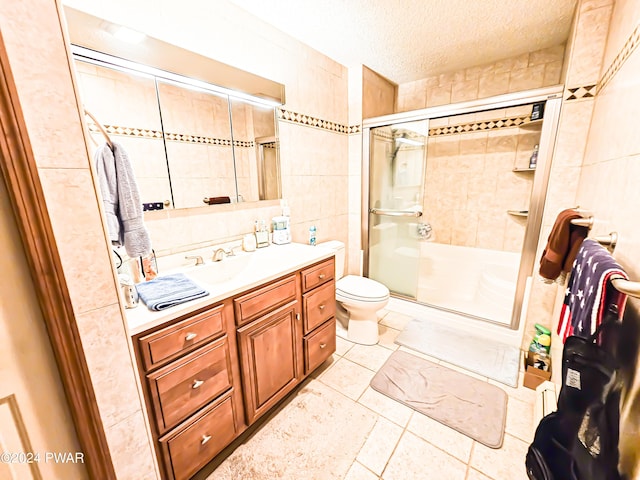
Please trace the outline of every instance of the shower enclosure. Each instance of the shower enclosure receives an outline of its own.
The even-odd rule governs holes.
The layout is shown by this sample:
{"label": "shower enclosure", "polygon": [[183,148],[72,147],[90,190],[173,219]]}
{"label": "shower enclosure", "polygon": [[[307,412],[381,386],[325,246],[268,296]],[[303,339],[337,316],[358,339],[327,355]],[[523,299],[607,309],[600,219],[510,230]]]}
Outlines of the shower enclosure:
{"label": "shower enclosure", "polygon": [[387,286],[394,295],[430,306],[517,329],[527,288],[532,275],[561,100],[559,87],[533,91],[369,119],[363,122],[364,155],[363,188],[363,243],[365,247],[365,274]]}

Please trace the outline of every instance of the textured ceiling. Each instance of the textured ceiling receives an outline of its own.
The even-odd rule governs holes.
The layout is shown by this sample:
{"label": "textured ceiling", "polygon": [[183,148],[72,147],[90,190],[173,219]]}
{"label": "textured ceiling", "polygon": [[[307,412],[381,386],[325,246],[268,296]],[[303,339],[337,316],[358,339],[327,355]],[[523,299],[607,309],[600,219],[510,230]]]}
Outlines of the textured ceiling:
{"label": "textured ceiling", "polygon": [[564,43],[568,37],[576,0],[292,0],[229,0],[237,5],[275,27],[346,66],[364,64],[394,82],[399,83],[420,79],[436,74],[484,64],[523,53]]}

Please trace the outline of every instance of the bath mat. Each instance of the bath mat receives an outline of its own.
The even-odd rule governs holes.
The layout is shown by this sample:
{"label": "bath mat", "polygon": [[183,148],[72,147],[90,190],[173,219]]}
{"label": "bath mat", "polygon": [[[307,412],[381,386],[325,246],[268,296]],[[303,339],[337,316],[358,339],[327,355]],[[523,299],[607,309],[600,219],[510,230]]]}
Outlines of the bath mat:
{"label": "bath mat", "polygon": [[447,327],[422,319],[412,319],[394,341],[406,347],[447,362],[513,387],[517,387],[520,364],[520,348],[494,341],[481,336],[474,335],[470,332]]}
{"label": "bath mat", "polygon": [[471,377],[403,351],[395,351],[371,380],[371,387],[377,391],[412,408],[449,427],[491,448],[498,448],[502,445],[506,418],[507,400],[506,392],[496,386]]}

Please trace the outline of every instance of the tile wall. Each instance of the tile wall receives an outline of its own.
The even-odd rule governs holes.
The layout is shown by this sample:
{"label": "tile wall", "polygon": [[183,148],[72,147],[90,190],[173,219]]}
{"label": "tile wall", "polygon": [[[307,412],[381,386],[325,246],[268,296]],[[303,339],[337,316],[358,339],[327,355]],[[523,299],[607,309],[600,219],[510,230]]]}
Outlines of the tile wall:
{"label": "tile wall", "polygon": [[473,67],[458,71],[439,74],[415,81],[398,85],[396,111],[401,112],[494,96],[501,94],[526,90],[559,84],[565,49],[565,44],[512,57],[492,63]]}
{"label": "tile wall", "polygon": [[111,456],[118,479],[157,479],[157,469],[145,423],[138,383],[136,377],[114,275],[89,161],[80,113],[56,1],[8,0],[0,10],[3,38],[15,81],[41,183],[45,196],[43,200],[49,215],[63,267],[64,275],[91,377]]}
{"label": "tile wall", "polygon": [[[347,69],[325,56],[294,40],[231,3],[225,1],[202,3],[207,12],[199,15],[172,2],[161,2],[153,9],[122,0],[111,3],[107,9],[103,2],[68,0],[66,4],[116,23],[129,26],[155,37],[285,85],[287,115],[282,115],[278,126],[281,145],[282,191],[290,205],[293,241],[308,242],[308,228],[314,224],[318,229],[318,242],[333,238],[348,242],[348,130]],[[213,210],[189,209],[185,212],[153,212],[144,219],[152,233],[152,241],[162,250],[183,250],[200,245],[208,239],[223,240],[233,239],[252,230],[254,220],[262,217],[266,220],[280,213],[280,208],[268,202],[264,204],[245,205],[246,209],[238,210],[231,207]],[[164,231],[162,239],[154,238],[154,231]],[[344,127],[333,130],[322,122]]]}
{"label": "tile wall", "polygon": [[[590,9],[584,12],[595,23],[597,18],[607,18],[607,12],[611,12],[608,36],[604,30],[600,35],[606,37],[606,48],[598,53],[603,53],[602,68],[586,80],[597,83],[597,95],[590,102],[593,106],[591,124],[587,138],[581,173],[577,184],[576,201],[583,207],[593,212],[595,219],[592,235],[603,235],[615,230],[619,235],[619,240],[613,254],[625,269],[631,280],[640,281],[640,227],[638,223],[638,206],[640,202],[640,189],[637,184],[640,177],[640,137],[637,131],[637,119],[640,108],[640,52],[637,47],[640,43],[640,2],[629,0],[618,0],[614,2],[584,2]],[[638,431],[640,427],[640,378],[636,375],[635,384],[624,405],[620,441],[621,465],[630,478],[640,478],[640,459],[638,455]],[[640,324],[637,318],[630,316],[624,319],[636,325],[625,325],[636,337]],[[638,311],[638,300],[630,300],[628,309]],[[640,362],[636,357],[636,368],[640,367]],[[595,24],[589,32],[597,31]]]}
{"label": "tile wall", "polygon": [[521,251],[526,225],[526,218],[507,214],[507,210],[528,210],[534,175],[532,171],[514,172],[513,168],[527,168],[535,144],[539,143],[540,131],[539,124],[523,123],[524,127],[512,126],[460,133],[445,133],[454,125],[476,124],[492,120],[513,119],[507,125],[528,121],[532,107],[530,105],[473,114],[436,119],[430,122],[430,135],[428,139],[425,183],[423,205],[424,219],[432,225],[437,243],[517,252]]}

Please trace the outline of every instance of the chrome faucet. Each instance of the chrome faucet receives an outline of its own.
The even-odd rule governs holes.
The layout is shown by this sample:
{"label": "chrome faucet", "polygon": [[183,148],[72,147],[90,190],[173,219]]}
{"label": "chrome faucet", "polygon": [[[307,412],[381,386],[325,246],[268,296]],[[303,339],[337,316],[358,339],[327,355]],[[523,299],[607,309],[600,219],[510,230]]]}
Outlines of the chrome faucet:
{"label": "chrome faucet", "polygon": [[203,257],[198,255],[196,256],[185,256],[185,259],[195,259],[196,261],[195,265],[197,266],[202,265],[204,264]]}

